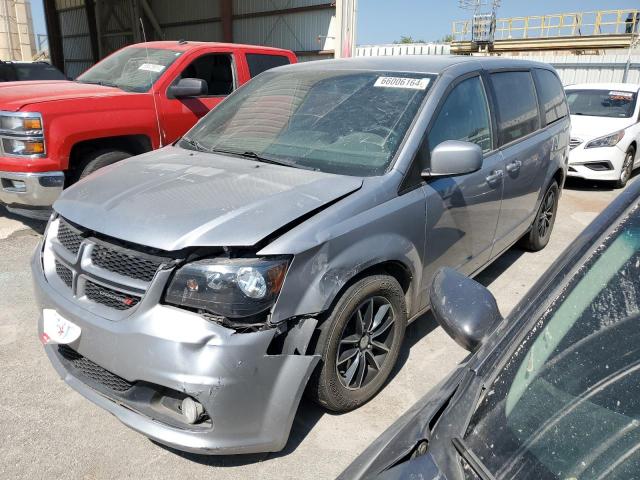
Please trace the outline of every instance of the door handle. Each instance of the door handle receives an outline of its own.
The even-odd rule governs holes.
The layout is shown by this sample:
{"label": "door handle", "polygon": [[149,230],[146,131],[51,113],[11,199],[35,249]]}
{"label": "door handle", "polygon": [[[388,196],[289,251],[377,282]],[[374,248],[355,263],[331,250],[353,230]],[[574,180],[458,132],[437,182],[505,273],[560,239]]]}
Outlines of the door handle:
{"label": "door handle", "polygon": [[504,173],[503,170],[499,169],[494,171],[488,176],[486,178],[487,183],[492,186],[503,177]]}
{"label": "door handle", "polygon": [[506,169],[508,173],[514,173],[520,170],[522,163],[520,160],[516,160],[506,165]]}

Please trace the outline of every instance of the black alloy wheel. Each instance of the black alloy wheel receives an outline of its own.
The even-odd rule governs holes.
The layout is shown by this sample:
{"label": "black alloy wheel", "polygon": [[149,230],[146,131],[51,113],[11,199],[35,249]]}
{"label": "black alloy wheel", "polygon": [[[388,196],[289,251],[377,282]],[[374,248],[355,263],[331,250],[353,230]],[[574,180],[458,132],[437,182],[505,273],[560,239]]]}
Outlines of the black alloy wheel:
{"label": "black alloy wheel", "polygon": [[364,301],[358,306],[345,326],[339,345],[336,357],[336,372],[343,386],[349,389],[358,389],[369,384],[379,373],[382,368],[393,343],[394,330],[392,326],[395,321],[394,313],[390,302],[383,297],[375,296]]}

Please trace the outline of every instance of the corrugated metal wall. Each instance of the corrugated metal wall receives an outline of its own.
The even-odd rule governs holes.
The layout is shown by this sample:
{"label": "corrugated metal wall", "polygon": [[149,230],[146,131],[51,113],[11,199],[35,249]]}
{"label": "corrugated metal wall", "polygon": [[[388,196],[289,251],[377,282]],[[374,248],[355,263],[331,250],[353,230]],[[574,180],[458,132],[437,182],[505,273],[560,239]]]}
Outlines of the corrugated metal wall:
{"label": "corrugated metal wall", "polygon": [[[622,54],[618,55],[551,55],[529,56],[525,58],[551,64],[555,67],[564,85],[580,83],[611,82],[622,82],[627,61],[629,55]],[[640,53],[632,55],[626,82],[640,83]]]}
{"label": "corrugated metal wall", "polygon": [[181,0],[178,9],[175,0],[151,0],[150,5],[156,18],[162,27],[165,39],[200,41],[223,41],[220,17],[219,1],[187,0]]}
{"label": "corrugated metal wall", "polygon": [[369,45],[357,46],[355,54],[356,57],[363,56],[385,56],[408,55],[446,55],[450,54],[450,44],[444,44],[430,43],[428,44],[416,43],[418,44],[400,44],[378,45]]}
{"label": "corrugated metal wall", "polygon": [[62,46],[64,58],[64,71],[69,77],[74,78],[93,64],[89,34],[88,22],[84,6],[84,0],[56,0],[56,7],[58,11],[60,28],[62,35]]}

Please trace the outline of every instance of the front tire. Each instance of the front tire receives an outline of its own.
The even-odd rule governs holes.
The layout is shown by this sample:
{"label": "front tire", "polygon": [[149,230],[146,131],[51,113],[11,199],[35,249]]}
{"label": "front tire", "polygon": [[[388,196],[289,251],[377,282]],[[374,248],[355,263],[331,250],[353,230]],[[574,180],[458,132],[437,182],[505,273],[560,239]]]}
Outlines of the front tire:
{"label": "front tire", "polygon": [[624,188],[632,175],[635,156],[635,150],[632,145],[627,151],[625,157],[621,170],[620,177],[615,183],[615,188]]}
{"label": "front tire", "polygon": [[554,224],[556,215],[559,197],[559,188],[557,182],[553,181],[546,191],[529,232],[523,239],[522,244],[525,249],[533,252],[542,250],[548,244]]}
{"label": "front tire", "polygon": [[406,329],[407,317],[404,293],[398,282],[392,277],[385,275],[372,275],[358,281],[346,290],[334,307],[322,327],[316,350],[321,357],[320,365],[310,380],[308,393],[317,403],[334,412],[344,412],[355,409],[373,398],[386,382],[397,360]]}
{"label": "front tire", "polygon": [[130,153],[122,150],[104,149],[105,150],[96,150],[86,155],[76,169],[74,182],[82,179],[99,169],[133,156]]}

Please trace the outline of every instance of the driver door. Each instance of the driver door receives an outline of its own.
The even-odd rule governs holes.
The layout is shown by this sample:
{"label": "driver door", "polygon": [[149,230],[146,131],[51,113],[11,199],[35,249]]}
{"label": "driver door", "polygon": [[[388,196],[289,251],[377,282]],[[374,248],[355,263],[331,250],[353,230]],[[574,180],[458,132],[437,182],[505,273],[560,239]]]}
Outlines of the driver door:
{"label": "driver door", "polygon": [[458,140],[476,143],[482,148],[484,155],[481,169],[469,174],[431,179],[426,186],[426,211],[427,219],[423,279],[422,285],[428,288],[434,273],[440,266],[449,266],[467,274],[471,274],[485,264],[489,259],[501,208],[503,186],[502,155],[495,147],[493,122],[483,80],[478,73],[457,82],[441,104],[427,136],[427,147],[431,152],[439,144],[447,140]]}

